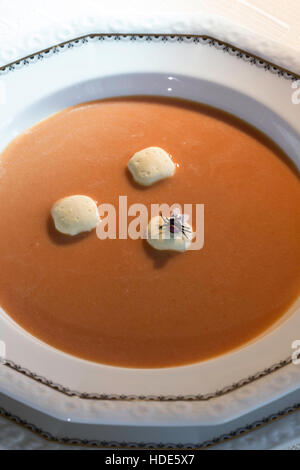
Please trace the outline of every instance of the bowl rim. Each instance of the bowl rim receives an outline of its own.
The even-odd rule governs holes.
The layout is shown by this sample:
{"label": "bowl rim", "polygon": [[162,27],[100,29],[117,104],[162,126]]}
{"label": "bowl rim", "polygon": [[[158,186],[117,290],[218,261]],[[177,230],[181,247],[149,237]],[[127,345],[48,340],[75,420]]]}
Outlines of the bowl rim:
{"label": "bowl rim", "polygon": [[[61,49],[77,47],[85,44],[92,40],[107,41],[118,41],[125,40],[129,41],[182,42],[191,42],[205,44],[220,50],[237,58],[256,66],[282,78],[289,80],[299,80],[300,76],[268,61],[236,47],[209,36],[193,34],[123,34],[98,33],[81,36],[55,45],[48,48],[34,53],[1,67],[0,68],[0,77],[5,74],[21,69],[19,68],[30,66],[39,60],[49,57],[53,54],[59,53]],[[132,400],[149,401],[207,401],[225,395],[254,382],[284,368],[292,362],[292,358],[288,357],[265,368],[252,375],[242,379],[232,384],[227,385],[221,389],[214,392],[203,395],[173,396],[158,396],[116,395],[81,392],[67,388],[63,385],[57,384],[18,364],[8,359],[2,361],[5,366],[9,368],[68,396],[75,396],[84,400],[86,399],[124,401]]]}
{"label": "bowl rim", "polygon": [[57,53],[62,49],[66,47],[76,47],[95,39],[103,40],[113,40],[118,41],[126,39],[132,41],[141,40],[161,42],[171,41],[186,42],[192,42],[206,44],[212,47],[223,50],[223,52],[228,53],[246,61],[253,65],[255,65],[281,77],[291,80],[296,80],[300,79],[300,75],[259,56],[209,35],[199,34],[163,33],[155,33],[95,33],[82,35],[69,40],[57,43],[45,49],[39,50],[0,67],[0,74],[7,73],[18,69],[22,66],[27,66],[34,62],[36,58],[41,59],[50,56],[50,53]]}

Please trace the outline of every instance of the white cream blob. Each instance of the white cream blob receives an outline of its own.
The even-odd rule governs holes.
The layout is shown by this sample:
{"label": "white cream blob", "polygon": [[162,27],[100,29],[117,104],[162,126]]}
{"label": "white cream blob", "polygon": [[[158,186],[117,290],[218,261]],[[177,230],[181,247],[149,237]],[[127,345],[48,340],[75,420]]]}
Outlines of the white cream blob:
{"label": "white cream blob", "polygon": [[57,201],[52,208],[51,213],[56,229],[61,233],[73,236],[93,230],[97,226],[100,221],[100,219],[96,202],[88,196],[80,195],[74,195],[72,196],[66,197]]}
{"label": "white cream blob", "polygon": [[159,147],[148,147],[134,154],[128,164],[128,168],[136,182],[141,185],[148,186],[153,184],[163,179],[173,176],[175,172],[175,165],[167,152]]}
{"label": "white cream blob", "polygon": [[167,250],[172,251],[183,252],[187,250],[191,244],[193,236],[192,228],[189,224],[185,222],[183,226],[185,230],[185,235],[181,229],[176,233],[171,233],[170,230],[169,225],[165,223],[165,219],[163,219],[160,215],[152,218],[149,223],[147,229],[146,237],[147,241],[154,249],[159,250]]}

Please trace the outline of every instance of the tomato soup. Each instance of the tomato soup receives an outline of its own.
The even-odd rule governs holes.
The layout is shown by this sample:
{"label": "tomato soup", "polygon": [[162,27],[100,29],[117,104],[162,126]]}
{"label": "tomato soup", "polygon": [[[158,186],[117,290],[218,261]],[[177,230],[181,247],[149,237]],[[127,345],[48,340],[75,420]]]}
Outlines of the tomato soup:
{"label": "tomato soup", "polygon": [[[297,173],[281,150],[257,130],[222,111],[184,101],[152,97],[126,97],[81,104],[65,110],[41,122],[12,141],[0,156],[0,305],[24,329],[50,345],[73,355],[96,362],[123,367],[152,368],[175,366],[202,361],[228,352],[245,344],[264,332],[282,317],[300,293],[300,181]],[[49,212],[57,199],[74,194],[84,194],[99,202],[118,206],[119,195],[127,195],[129,204],[205,204],[205,242],[202,249],[183,253],[156,251],[143,240],[121,239],[99,240],[95,231],[74,238],[56,232]],[[174,176],[147,188],[141,187],[134,183],[127,169],[128,161],[135,152],[150,146],[161,147],[171,154],[178,165]]]}

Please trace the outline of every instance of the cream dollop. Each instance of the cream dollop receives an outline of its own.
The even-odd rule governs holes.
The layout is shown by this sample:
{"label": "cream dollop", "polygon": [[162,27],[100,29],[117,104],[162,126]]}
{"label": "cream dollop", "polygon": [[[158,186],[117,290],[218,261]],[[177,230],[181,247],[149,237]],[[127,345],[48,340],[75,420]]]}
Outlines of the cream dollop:
{"label": "cream dollop", "polygon": [[96,202],[88,196],[80,195],[74,195],[72,196],[66,197],[57,201],[52,208],[51,213],[56,229],[61,233],[73,236],[77,235],[83,232],[91,231],[97,226],[100,221],[100,219]]}
{"label": "cream dollop", "polygon": [[134,154],[128,163],[128,167],[135,181],[139,184],[145,186],[151,185],[160,180],[173,176],[175,172],[175,165],[167,152],[161,148],[157,147],[148,147]]}
{"label": "cream dollop", "polygon": [[166,224],[166,219],[159,215],[152,218],[149,223],[147,229],[146,237],[147,241],[154,249],[159,250],[168,250],[180,252],[183,252],[187,250],[191,244],[193,236],[192,228],[186,221],[183,225],[184,231],[180,230],[176,233],[170,233],[170,225]]}

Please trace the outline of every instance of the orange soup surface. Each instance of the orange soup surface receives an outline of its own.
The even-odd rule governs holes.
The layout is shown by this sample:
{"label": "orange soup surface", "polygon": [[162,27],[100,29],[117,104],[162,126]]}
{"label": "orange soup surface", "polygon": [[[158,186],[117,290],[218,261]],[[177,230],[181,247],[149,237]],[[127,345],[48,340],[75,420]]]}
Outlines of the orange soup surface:
{"label": "orange soup surface", "polygon": [[[1,263],[0,286],[0,304],[15,321],[32,334],[49,344],[75,356],[110,365],[144,368],[168,367],[198,362],[227,352],[252,340],[281,318],[300,293],[300,186],[299,177],[279,148],[256,130],[226,113],[204,106],[176,100],[148,97],[112,99],[78,105],[60,112],[35,126],[15,139],[0,156],[0,251]],[[177,253],[156,251],[143,240],[122,239],[98,240],[95,230],[84,236],[70,237],[56,232],[50,215],[51,207],[60,198],[76,194],[88,195],[99,203],[110,203],[118,207],[119,195],[128,195],[128,206],[137,202],[149,206],[154,203],[205,204],[205,242],[202,250]],[[174,176],[147,188],[140,187],[134,183],[127,169],[128,161],[134,153],[149,146],[161,147],[171,154],[179,165]]]}

